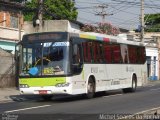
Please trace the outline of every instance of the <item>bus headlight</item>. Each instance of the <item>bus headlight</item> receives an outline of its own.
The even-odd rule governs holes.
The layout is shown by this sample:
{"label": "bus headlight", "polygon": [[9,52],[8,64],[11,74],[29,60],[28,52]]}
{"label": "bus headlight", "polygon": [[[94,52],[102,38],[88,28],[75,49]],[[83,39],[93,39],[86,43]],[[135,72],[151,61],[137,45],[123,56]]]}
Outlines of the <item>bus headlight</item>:
{"label": "bus headlight", "polygon": [[28,88],[30,87],[26,84],[20,84],[19,87],[22,88]]}
{"label": "bus headlight", "polygon": [[60,83],[54,86],[58,87],[67,87],[71,84],[69,83]]}

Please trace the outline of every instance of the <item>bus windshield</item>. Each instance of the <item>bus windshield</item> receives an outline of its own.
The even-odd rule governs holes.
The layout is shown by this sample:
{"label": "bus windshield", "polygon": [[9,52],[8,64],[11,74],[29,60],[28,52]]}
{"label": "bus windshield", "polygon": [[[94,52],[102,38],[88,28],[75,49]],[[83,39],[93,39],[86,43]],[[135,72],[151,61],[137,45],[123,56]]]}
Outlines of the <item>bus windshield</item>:
{"label": "bus windshield", "polygon": [[70,71],[69,66],[69,42],[41,42],[37,43],[27,44],[22,45],[22,52],[20,68],[20,75],[23,76],[28,76],[26,75],[34,76],[53,75],[65,75],[69,73]]}

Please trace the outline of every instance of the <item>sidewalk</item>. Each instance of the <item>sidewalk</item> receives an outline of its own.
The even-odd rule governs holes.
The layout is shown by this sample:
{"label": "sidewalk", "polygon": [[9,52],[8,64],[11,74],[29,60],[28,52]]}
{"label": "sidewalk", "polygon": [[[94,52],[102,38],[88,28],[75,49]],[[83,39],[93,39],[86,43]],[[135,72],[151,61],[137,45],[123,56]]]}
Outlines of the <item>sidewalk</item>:
{"label": "sidewalk", "polygon": [[160,80],[148,80],[146,84],[143,86],[148,86],[153,85],[160,84]]}
{"label": "sidewalk", "polygon": [[[14,101],[21,101],[24,97],[20,95],[19,89],[18,91],[16,88],[0,88],[0,103]],[[153,84],[153,86],[157,84],[160,84],[160,80],[154,80],[156,81],[152,80],[150,80],[143,86],[152,86]]]}
{"label": "sidewalk", "polygon": [[15,88],[0,88],[0,103],[5,102],[14,101],[14,100],[16,97],[17,96],[21,95],[20,94],[19,90],[18,90]]}

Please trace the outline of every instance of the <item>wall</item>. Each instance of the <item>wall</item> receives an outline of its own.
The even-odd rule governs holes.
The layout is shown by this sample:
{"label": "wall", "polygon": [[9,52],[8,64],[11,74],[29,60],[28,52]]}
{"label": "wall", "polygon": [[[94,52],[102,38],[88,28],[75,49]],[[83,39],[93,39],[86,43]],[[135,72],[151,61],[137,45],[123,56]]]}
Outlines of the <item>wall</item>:
{"label": "wall", "polygon": [[20,26],[23,27],[23,16],[20,15],[20,10],[22,10],[23,6],[21,6],[21,4],[9,2],[10,1],[4,0],[6,1],[1,1],[0,13],[0,59],[0,87],[15,87],[15,69],[14,71],[15,66],[14,61],[13,54],[6,52],[7,51],[14,53],[16,43],[19,42],[19,33],[21,33],[21,39],[23,35],[23,30],[19,31]]}
{"label": "wall", "polygon": [[147,58],[150,58],[147,60],[147,64],[148,66],[147,65],[149,72],[148,70],[149,77],[148,75],[150,81],[151,80],[158,80],[159,78],[159,69],[158,54],[158,48],[147,47],[146,50],[146,54]]}
{"label": "wall", "polygon": [[[6,40],[13,41],[15,42],[16,40],[16,42],[19,41],[19,30],[14,28],[8,28],[0,26],[0,38],[2,38]],[[21,32],[23,36],[23,31],[21,31]]]}
{"label": "wall", "polygon": [[0,67],[1,65],[0,70],[0,88],[9,87],[15,87],[15,67],[13,55],[1,49],[0,50],[0,59],[1,57],[0,62]]}
{"label": "wall", "polygon": [[69,20],[46,20],[45,19],[44,24],[42,27],[38,26],[37,27],[33,27],[33,23],[31,22],[24,22],[24,28],[25,34],[33,33],[42,32],[56,32],[54,31],[59,32],[79,32],[80,30],[80,29],[79,25],[73,23],[68,21]]}

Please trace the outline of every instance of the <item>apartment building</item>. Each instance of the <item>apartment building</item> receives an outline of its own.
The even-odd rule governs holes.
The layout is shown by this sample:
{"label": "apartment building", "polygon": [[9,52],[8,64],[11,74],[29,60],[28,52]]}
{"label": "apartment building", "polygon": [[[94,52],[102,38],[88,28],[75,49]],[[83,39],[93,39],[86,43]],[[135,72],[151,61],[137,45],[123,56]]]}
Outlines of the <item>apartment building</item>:
{"label": "apartment building", "polygon": [[9,52],[14,53],[15,48],[15,44],[19,41],[23,34],[23,30],[21,30],[23,23],[23,17],[20,13],[21,9],[22,9],[22,5],[18,3],[13,3],[2,0],[0,0],[0,48],[1,48]]}

